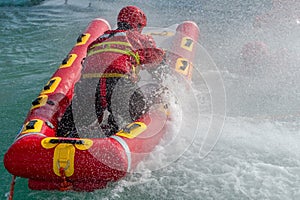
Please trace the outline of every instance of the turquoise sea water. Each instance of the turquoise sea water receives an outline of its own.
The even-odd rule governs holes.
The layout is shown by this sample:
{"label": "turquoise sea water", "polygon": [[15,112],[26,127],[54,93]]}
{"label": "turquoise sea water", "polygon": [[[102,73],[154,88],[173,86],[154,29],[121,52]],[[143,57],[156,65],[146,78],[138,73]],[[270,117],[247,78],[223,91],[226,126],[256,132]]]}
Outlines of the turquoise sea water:
{"label": "turquoise sea water", "polygon": [[20,6],[31,6],[40,4],[43,0],[2,0],[0,3],[1,6],[13,6],[11,7]]}
{"label": "turquoise sea water", "polygon": [[[300,53],[299,42],[292,34],[286,35],[271,28],[254,32],[251,25],[255,16],[271,8],[269,1],[191,1],[131,1],[127,0],[117,1],[93,0],[89,1],[67,0],[47,0],[33,6],[32,1],[3,1],[0,8],[0,121],[0,199],[6,199],[10,187],[11,177],[2,164],[4,154],[12,143],[22,124],[31,105],[31,101],[37,96],[42,88],[74,45],[77,37],[93,18],[102,17],[106,19],[114,26],[117,13],[121,7],[132,4],[137,5],[144,9],[148,15],[150,27],[169,26],[185,20],[194,20],[201,28],[201,41],[216,63],[222,73],[227,96],[226,108],[227,114],[222,135],[215,149],[204,159],[200,159],[198,154],[201,141],[196,139],[180,158],[170,165],[158,171],[146,171],[145,173],[132,175],[106,189],[90,193],[35,191],[28,190],[26,179],[17,178],[15,189],[15,199],[159,199],[300,199],[300,176],[299,95],[299,69],[291,67],[299,61],[294,57]],[[239,65],[237,58],[242,45],[253,39],[265,40],[273,49],[293,46],[291,55],[286,63],[290,65],[281,72],[280,85],[269,81],[264,82],[254,77],[238,77],[230,71]],[[153,160],[153,163],[172,152],[163,152]],[[292,33],[299,31],[299,26],[297,26]],[[281,33],[287,41],[282,41]],[[276,33],[268,35],[272,31]]]}

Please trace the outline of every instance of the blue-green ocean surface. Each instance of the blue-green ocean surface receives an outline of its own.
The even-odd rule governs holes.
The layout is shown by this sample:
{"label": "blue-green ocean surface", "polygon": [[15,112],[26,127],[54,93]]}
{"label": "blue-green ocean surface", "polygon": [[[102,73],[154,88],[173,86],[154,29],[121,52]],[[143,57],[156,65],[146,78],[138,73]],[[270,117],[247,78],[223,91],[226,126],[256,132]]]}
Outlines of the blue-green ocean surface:
{"label": "blue-green ocean surface", "polygon": [[[116,1],[112,0],[81,0],[11,1],[5,0],[0,5],[0,175],[0,199],[6,200],[9,190],[12,177],[3,166],[3,156],[12,143],[23,123],[31,104],[73,46],[79,34],[83,32],[91,20],[97,17],[106,18],[114,28],[118,11],[125,5],[137,5],[147,12],[149,26],[158,27],[166,27],[187,20],[194,20],[200,28],[201,35],[200,42],[210,54],[221,72],[226,92],[226,117],[221,137],[212,152],[203,159],[199,159],[200,138],[196,138],[177,160],[157,171],[146,170],[142,173],[133,174],[103,190],[87,193],[47,191],[32,191],[28,189],[27,179],[17,178],[14,199],[18,200],[49,199],[123,199],[246,199],[300,199],[300,94],[299,57],[300,53],[299,28],[300,19],[282,20],[280,29],[271,23],[277,24],[278,16],[270,19],[271,26],[255,30],[252,26],[255,17],[271,9],[271,0],[244,1],[240,0],[227,1],[215,0],[211,1],[181,0],[170,1],[160,0],[147,1],[127,0]],[[241,49],[244,44],[254,40],[261,40],[268,44],[272,53],[281,49],[287,49],[288,55],[282,62],[285,67],[278,71],[272,71],[262,78],[255,76],[239,76],[236,69],[242,69],[239,59]],[[154,164],[173,152],[161,146],[161,154],[148,158]],[[283,19],[291,16],[285,12],[279,13]],[[184,138],[189,133],[181,133],[180,137]],[[295,24],[286,22],[294,20]],[[180,144],[173,148],[181,148]],[[188,123],[181,125],[189,127]]]}

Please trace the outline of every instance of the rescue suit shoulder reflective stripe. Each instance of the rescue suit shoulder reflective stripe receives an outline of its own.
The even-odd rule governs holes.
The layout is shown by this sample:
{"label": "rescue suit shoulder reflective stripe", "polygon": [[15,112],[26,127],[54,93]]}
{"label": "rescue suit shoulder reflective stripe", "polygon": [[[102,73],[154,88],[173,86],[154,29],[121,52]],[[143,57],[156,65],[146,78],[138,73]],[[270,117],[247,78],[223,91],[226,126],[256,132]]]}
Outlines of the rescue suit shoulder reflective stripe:
{"label": "rescue suit shoulder reflective stripe", "polygon": [[105,49],[93,50],[88,53],[88,57],[89,56],[100,53],[107,52],[111,52],[123,54],[130,56],[132,56],[135,60],[137,64],[140,64],[140,58],[138,54],[138,52],[134,53],[130,50],[124,50],[113,48],[103,48]]}
{"label": "rescue suit shoulder reflective stripe", "polygon": [[[133,51],[133,47],[132,46],[128,40],[125,32],[118,32],[114,34],[113,33],[111,37],[110,34],[105,34],[99,38],[108,38],[116,36],[120,36],[123,37],[123,41],[105,41],[95,44],[94,45],[90,47],[90,49],[87,54],[87,56],[89,56],[94,55],[99,53],[110,52],[122,54],[130,56],[134,58],[138,66],[140,63],[140,58],[138,52],[134,53]],[[113,47],[114,45],[118,45],[119,48]],[[103,36],[108,35],[105,37]],[[99,49],[97,48],[98,46],[99,48]]]}
{"label": "rescue suit shoulder reflective stripe", "polygon": [[129,78],[129,75],[125,74],[115,73],[85,73],[87,74],[83,74],[82,77],[83,79],[94,78],[121,78],[121,77],[125,78]]}
{"label": "rescue suit shoulder reflective stripe", "polygon": [[114,45],[114,44],[118,45],[122,45],[131,47],[132,49],[132,45],[131,44],[127,42],[117,41],[113,41],[109,42],[103,42],[96,44],[92,46],[91,45],[91,49],[99,46],[110,45]]}

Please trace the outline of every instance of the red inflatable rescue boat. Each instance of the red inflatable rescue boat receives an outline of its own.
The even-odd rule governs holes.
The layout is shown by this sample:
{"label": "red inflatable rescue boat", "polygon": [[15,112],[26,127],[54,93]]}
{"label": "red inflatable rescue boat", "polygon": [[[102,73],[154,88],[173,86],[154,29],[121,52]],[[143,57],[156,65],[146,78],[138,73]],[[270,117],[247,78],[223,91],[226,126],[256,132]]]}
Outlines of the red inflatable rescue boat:
{"label": "red inflatable rescue boat", "polygon": [[[109,24],[105,20],[96,18],[92,21],[84,32],[77,40],[76,44],[45,86],[38,97],[32,102],[32,106],[25,120],[23,127],[13,143],[8,150],[4,157],[4,164],[7,170],[13,175],[29,179],[29,188],[36,190],[59,190],[92,191],[96,189],[104,188],[109,182],[119,180],[128,173],[133,171],[137,165],[150,153],[163,137],[167,130],[166,122],[168,121],[168,110],[162,106],[147,113],[137,120],[129,124],[123,129],[114,135],[109,137],[99,138],[79,138],[57,137],[56,132],[59,121],[72,101],[74,88],[75,83],[80,79],[81,73],[81,64],[86,55],[88,45],[110,28]],[[177,72],[185,77],[190,78],[192,73],[192,63],[194,55],[194,43],[198,41],[199,30],[197,25],[192,22],[183,22],[171,36],[173,43],[171,51],[176,53],[169,55],[168,59],[170,64]]]}

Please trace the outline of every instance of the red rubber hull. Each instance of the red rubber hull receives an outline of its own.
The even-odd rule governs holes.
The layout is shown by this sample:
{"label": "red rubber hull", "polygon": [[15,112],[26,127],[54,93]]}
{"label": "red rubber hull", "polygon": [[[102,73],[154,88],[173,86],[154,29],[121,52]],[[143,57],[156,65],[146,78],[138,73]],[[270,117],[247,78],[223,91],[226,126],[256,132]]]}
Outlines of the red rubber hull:
{"label": "red rubber hull", "polygon": [[[32,106],[26,118],[22,129],[14,142],[10,147],[4,157],[4,164],[6,169],[13,175],[29,179],[29,187],[34,190],[62,190],[91,191],[105,187],[108,182],[116,181],[122,178],[129,172],[133,171],[136,166],[150,153],[161,140],[167,129],[168,113],[165,108],[158,108],[146,114],[119,132],[112,136],[107,138],[70,138],[56,137],[56,131],[59,119],[63,116],[73,97],[74,86],[81,76],[81,63],[86,55],[88,45],[107,30],[110,29],[109,25],[104,19],[95,19],[90,24],[82,36],[78,40],[74,47],[43,89],[37,99],[33,101]],[[198,36],[199,30],[194,28],[190,31],[188,36],[196,40]],[[191,26],[189,22],[184,22],[176,30],[186,34],[182,28]],[[174,42],[182,41],[182,33],[174,38]],[[184,54],[189,61],[193,59],[190,54]],[[175,63],[178,56],[173,58]],[[180,55],[185,52],[179,52]]]}

